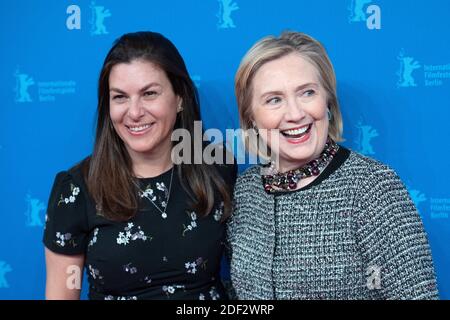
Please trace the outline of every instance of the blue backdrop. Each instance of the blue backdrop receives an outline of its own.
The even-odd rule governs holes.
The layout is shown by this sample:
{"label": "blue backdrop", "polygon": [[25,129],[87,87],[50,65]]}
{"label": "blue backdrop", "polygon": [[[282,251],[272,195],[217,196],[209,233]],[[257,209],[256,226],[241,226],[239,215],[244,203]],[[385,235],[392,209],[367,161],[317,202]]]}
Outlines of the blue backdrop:
{"label": "blue backdrop", "polygon": [[450,26],[448,22],[450,0],[325,0],[317,1],[295,0],[173,0],[119,1],[98,0],[6,1],[0,3],[1,30],[0,41],[1,121],[0,160],[1,164],[0,207],[2,226],[0,234],[0,299],[40,299],[44,297],[45,267],[41,240],[48,196],[56,172],[66,169],[90,153],[93,141],[97,78],[103,60],[113,41],[125,32],[148,30],[161,32],[174,42],[183,56],[200,93],[205,128],[238,128],[238,119],[233,87],[234,74],[242,57],[252,44],[262,37],[289,29],[305,32],[320,40],[327,49],[336,69],[339,95],[343,114],[346,146],[387,163],[397,171],[407,186],[421,214],[431,245],[442,299],[450,299],[450,228],[449,151],[447,125],[450,114]]}

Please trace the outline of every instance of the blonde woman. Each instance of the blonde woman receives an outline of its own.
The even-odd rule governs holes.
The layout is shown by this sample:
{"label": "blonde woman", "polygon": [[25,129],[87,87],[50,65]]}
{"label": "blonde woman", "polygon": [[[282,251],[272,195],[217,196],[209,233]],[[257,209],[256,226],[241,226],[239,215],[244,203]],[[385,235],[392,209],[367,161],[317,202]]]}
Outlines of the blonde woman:
{"label": "blonde woman", "polygon": [[[279,37],[267,37],[257,42],[244,57],[236,75],[235,86],[242,129],[255,129],[259,134],[260,142],[277,157],[279,163],[271,163],[271,170],[263,166],[254,166],[239,176],[235,189],[235,210],[228,225],[228,239],[231,251],[231,279],[238,299],[438,299],[434,268],[429,245],[420,217],[403,184],[395,172],[387,166],[341,146],[342,120],[338,102],[334,70],[325,50],[319,42],[307,35],[296,32],[285,32]],[[275,142],[273,131],[280,133]]]}

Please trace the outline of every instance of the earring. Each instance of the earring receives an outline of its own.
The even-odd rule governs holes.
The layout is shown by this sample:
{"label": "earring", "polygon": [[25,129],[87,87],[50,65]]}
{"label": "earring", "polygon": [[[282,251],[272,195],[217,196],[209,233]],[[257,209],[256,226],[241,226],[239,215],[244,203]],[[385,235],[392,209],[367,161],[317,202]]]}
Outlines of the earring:
{"label": "earring", "polygon": [[328,118],[329,122],[332,118],[332,115],[329,109],[327,109]]}

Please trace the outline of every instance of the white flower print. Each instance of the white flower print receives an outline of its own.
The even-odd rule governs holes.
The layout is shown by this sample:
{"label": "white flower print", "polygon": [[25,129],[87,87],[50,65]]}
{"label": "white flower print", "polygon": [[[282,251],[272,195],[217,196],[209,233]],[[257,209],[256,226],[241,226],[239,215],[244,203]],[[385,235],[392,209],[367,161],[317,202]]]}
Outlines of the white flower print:
{"label": "white flower print", "polygon": [[132,263],[127,263],[129,264],[123,265],[123,270],[128,273],[132,274],[137,273],[137,268],[132,266],[131,267]]}
{"label": "white flower print", "polygon": [[118,238],[116,240],[118,244],[126,244],[124,245],[128,244],[129,240],[129,237],[126,237],[123,232],[119,232]]}
{"label": "white flower print", "polygon": [[152,185],[149,183],[144,191],[139,191],[140,198],[147,198],[161,213],[162,218],[165,219],[167,218],[166,209],[168,205],[169,194],[169,190],[166,186],[164,182],[156,182],[155,187],[157,189],[152,189]]}
{"label": "white flower print", "polygon": [[117,244],[121,244],[125,245],[129,244],[130,241],[134,241],[138,240],[147,241],[147,240],[151,241],[153,237],[145,235],[144,231],[142,231],[140,226],[135,227],[133,223],[128,223],[127,227],[124,228],[125,233],[120,231],[116,240]]}
{"label": "white flower print", "polygon": [[99,229],[100,228],[95,228],[94,231],[93,237],[90,241],[88,245],[88,247],[90,247],[94,245],[97,241],[97,237]]}
{"label": "white flower print", "polygon": [[157,181],[156,185],[158,190],[165,192],[167,189],[167,188],[164,183],[165,182],[158,183]]}
{"label": "white flower print", "polygon": [[188,231],[192,231],[193,229],[197,227],[197,221],[196,223],[197,218],[197,214],[195,212],[191,212],[190,214],[191,220],[190,224],[186,226],[187,225],[183,224],[184,231],[183,229],[182,236],[184,237],[186,232]]}
{"label": "white flower print", "polygon": [[209,292],[210,296],[212,300],[216,300],[220,298],[220,296],[216,290],[217,289],[213,286]]}
{"label": "white flower print", "polygon": [[124,296],[119,296],[115,297],[111,295],[109,295],[105,297],[104,300],[137,300],[137,297],[135,296],[126,297]]}
{"label": "white flower print", "polygon": [[60,232],[56,232],[56,236],[57,240],[55,242],[58,246],[63,247],[64,247],[69,244],[73,246],[73,247],[77,246],[77,245],[72,237],[71,233],[66,233],[64,234]]}
{"label": "white flower print", "polygon": [[80,188],[71,183],[70,185],[71,191],[71,195],[67,197],[63,197],[62,193],[60,196],[60,199],[57,204],[59,206],[62,202],[63,204],[74,203],[75,201],[77,196],[80,192]]}
{"label": "white flower print", "polygon": [[152,278],[151,280],[150,276],[146,276],[144,279],[144,282],[148,284],[150,284],[152,282]]}
{"label": "white flower print", "polygon": [[187,269],[187,273],[190,273],[195,274],[196,272],[196,266],[195,262],[191,263],[190,264],[189,262],[185,264],[185,268]]}
{"label": "white flower print", "polygon": [[205,295],[202,293],[200,293],[199,298],[199,300],[205,300]]}
{"label": "white flower print", "polygon": [[101,276],[99,270],[94,268],[90,265],[88,265],[89,272],[93,279],[96,280],[96,279],[101,280],[103,279],[103,276]]}
{"label": "white flower print", "polygon": [[170,295],[174,294],[177,289],[181,289],[185,290],[185,286],[183,285],[174,285],[166,286],[166,285],[162,287],[163,292],[168,296],[166,297],[170,297]]}
{"label": "white flower print", "polygon": [[136,296],[133,296],[129,297],[118,297],[117,300],[137,300],[137,297]]}
{"label": "white flower print", "polygon": [[197,268],[201,268],[205,271],[206,267],[207,260],[203,260],[203,259],[204,258],[200,257],[193,262],[186,262],[185,264],[185,268],[187,271],[187,273],[194,274],[197,272]]}
{"label": "white flower print", "polygon": [[140,197],[143,198],[145,197],[154,201],[156,200],[156,195],[155,197],[154,192],[150,185],[149,184],[143,192],[139,192]]}
{"label": "white flower print", "polygon": [[219,205],[219,208],[216,209],[214,213],[214,218],[216,221],[220,221],[221,218],[223,214],[224,204],[222,201]]}

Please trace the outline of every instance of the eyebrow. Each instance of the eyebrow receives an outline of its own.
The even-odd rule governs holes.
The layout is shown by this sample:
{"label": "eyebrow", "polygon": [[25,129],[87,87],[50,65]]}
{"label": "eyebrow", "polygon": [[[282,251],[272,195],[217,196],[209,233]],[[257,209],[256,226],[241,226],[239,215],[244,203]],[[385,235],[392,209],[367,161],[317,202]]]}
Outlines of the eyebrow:
{"label": "eyebrow", "polygon": [[[298,91],[303,89],[307,87],[311,87],[318,88],[319,86],[318,84],[313,82],[309,82],[301,85],[297,87],[296,87],[295,91]],[[281,91],[270,91],[266,92],[265,91],[262,95],[261,93],[261,98],[263,98],[269,95],[281,95],[284,93]]]}
{"label": "eyebrow", "polygon": [[[144,92],[150,88],[156,86],[162,87],[161,86],[159,83],[153,82],[142,87],[139,91],[140,92]],[[120,89],[115,87],[112,87],[111,86],[110,91],[114,91],[119,93],[122,94],[126,94],[126,92]]]}

